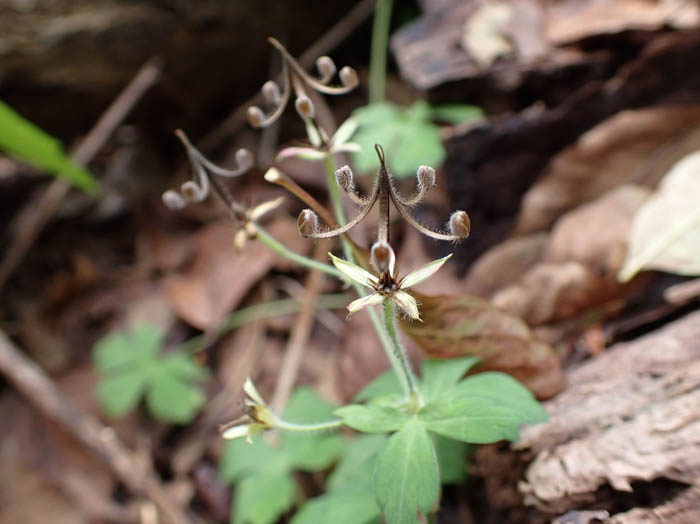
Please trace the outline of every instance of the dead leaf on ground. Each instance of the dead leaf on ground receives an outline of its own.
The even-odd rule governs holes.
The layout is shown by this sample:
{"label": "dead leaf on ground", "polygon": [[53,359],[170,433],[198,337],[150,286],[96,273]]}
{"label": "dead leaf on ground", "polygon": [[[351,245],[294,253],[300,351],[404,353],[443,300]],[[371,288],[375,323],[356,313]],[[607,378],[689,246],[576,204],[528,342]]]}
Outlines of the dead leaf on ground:
{"label": "dead leaf on ground", "polygon": [[634,219],[630,234],[630,246],[624,266],[620,272],[620,280],[627,281],[642,269],[656,269],[684,275],[700,275],[700,150],[685,157],[676,164],[664,178],[658,190],[639,210]]}
{"label": "dead leaf on ground", "polygon": [[643,184],[647,187],[654,187],[675,162],[700,147],[700,105],[688,106],[664,107],[620,112],[582,135],[575,145],[567,148],[553,158],[539,179],[527,192],[523,200],[515,231],[518,236],[549,228],[559,216],[581,204],[593,200],[618,186],[629,183]]}
{"label": "dead leaf on ground", "polygon": [[[253,241],[248,243],[243,253],[237,253],[233,245],[234,228],[229,222],[213,224],[202,229],[192,241],[194,256],[192,264],[184,273],[168,275],[164,280],[165,292],[171,304],[180,317],[197,328],[206,330],[217,326],[228,312],[234,309],[252,287],[278,263],[286,269],[290,266],[281,257],[262,244]],[[299,236],[295,225],[289,220],[278,219],[267,227],[270,233],[294,251],[300,252],[311,246]]]}
{"label": "dead leaf on ground", "polygon": [[463,296],[431,296],[414,293],[420,303],[422,322],[401,321],[401,328],[429,357],[450,358],[465,356],[479,356],[483,361],[476,371],[497,370],[511,374],[529,388],[538,398],[548,398],[559,392],[564,387],[564,380],[558,357],[550,346],[535,339],[529,327],[520,319],[495,308],[484,300]]}

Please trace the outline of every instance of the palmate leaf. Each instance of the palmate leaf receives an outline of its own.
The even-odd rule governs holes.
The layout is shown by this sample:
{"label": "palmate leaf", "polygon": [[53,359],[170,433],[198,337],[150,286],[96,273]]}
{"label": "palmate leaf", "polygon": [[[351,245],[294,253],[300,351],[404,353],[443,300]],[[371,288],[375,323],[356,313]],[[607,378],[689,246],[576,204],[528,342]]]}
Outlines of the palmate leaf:
{"label": "palmate leaf", "polygon": [[454,389],[461,378],[474,366],[479,363],[480,359],[473,357],[462,357],[464,358],[441,359],[425,359],[421,369],[422,373],[421,388],[425,401],[429,402]]}
{"label": "palmate leaf", "polygon": [[467,472],[466,457],[471,447],[469,444],[439,435],[434,435],[434,440],[439,464],[440,478],[442,484],[461,484],[467,477]]}
{"label": "palmate leaf", "polygon": [[74,163],[63,151],[60,142],[15,112],[7,105],[0,101],[0,149],[16,159],[23,161],[54,174],[65,178],[78,187],[89,192],[94,192],[98,186],[97,182],[88,171]]}
{"label": "palmate leaf", "polygon": [[381,524],[381,512],[373,492],[369,490],[360,492],[351,492],[331,493],[317,497],[306,503],[292,519],[291,524],[325,524],[329,523],[356,524]]}
{"label": "palmate leaf", "polygon": [[235,499],[232,510],[232,524],[271,524],[277,521],[280,515],[289,509],[295,500],[296,484],[292,476],[288,473],[273,473],[250,476],[241,481],[237,486],[235,492]]}
{"label": "palmate leaf", "polygon": [[350,427],[359,431],[370,433],[385,433],[399,430],[409,420],[409,415],[404,412],[394,408],[386,406],[371,405],[367,406],[359,405],[348,405],[336,410],[335,414],[342,419],[344,423]]}

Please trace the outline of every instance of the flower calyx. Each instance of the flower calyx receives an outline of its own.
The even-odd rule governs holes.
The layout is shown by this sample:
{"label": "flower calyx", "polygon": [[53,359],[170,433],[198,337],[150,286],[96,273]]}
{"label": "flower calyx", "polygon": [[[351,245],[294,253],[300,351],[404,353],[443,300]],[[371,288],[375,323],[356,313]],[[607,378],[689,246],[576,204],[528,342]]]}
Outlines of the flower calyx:
{"label": "flower calyx", "polygon": [[276,417],[264,401],[249,377],[245,382],[243,388],[246,395],[245,406],[246,404],[246,413],[241,417],[221,426],[220,430],[222,438],[229,440],[245,437],[248,443],[252,443],[252,437],[276,426]]}

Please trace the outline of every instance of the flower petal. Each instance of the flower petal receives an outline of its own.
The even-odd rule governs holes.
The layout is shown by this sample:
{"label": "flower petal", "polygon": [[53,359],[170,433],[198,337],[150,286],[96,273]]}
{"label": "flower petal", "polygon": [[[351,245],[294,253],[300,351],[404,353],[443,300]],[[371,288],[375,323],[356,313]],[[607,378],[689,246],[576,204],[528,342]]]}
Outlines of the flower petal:
{"label": "flower petal", "polygon": [[349,118],[343,122],[337,130],[331,140],[331,145],[334,149],[339,146],[341,146],[346,143],[355,132],[359,124],[357,120],[353,118]]}
{"label": "flower petal", "polygon": [[342,145],[333,147],[331,151],[334,153],[358,153],[362,151],[362,147],[358,144],[353,142],[349,142]]}
{"label": "flower petal", "polygon": [[329,255],[335,267],[345,276],[349,279],[360,284],[371,288],[373,284],[377,284],[377,278],[373,275],[361,267],[340,258],[334,256],[333,254],[329,253]]}
{"label": "flower petal", "polygon": [[398,290],[391,295],[392,300],[413,320],[420,320],[417,302],[414,297],[404,291]]}
{"label": "flower petal", "polygon": [[350,314],[354,313],[364,308],[369,306],[378,304],[382,302],[384,298],[380,293],[374,293],[369,295],[355,300],[348,305],[347,308]]}
{"label": "flower petal", "polygon": [[265,403],[261,396],[254,385],[251,379],[247,378],[243,386],[244,391],[249,398],[255,403],[264,407]]}
{"label": "flower petal", "polygon": [[281,150],[275,159],[278,161],[294,157],[306,160],[323,160],[328,154],[313,148],[303,147],[288,147]]}
{"label": "flower petal", "polygon": [[256,221],[264,215],[280,206],[284,202],[284,197],[279,197],[273,200],[263,202],[251,209],[249,213],[249,217],[252,221]]}
{"label": "flower petal", "polygon": [[429,277],[439,270],[442,266],[452,255],[451,254],[438,260],[433,261],[422,267],[410,273],[403,278],[401,282],[401,288],[406,289],[421,282]]}
{"label": "flower petal", "polygon": [[230,427],[224,430],[221,435],[224,439],[230,440],[248,436],[250,427],[249,423]]}

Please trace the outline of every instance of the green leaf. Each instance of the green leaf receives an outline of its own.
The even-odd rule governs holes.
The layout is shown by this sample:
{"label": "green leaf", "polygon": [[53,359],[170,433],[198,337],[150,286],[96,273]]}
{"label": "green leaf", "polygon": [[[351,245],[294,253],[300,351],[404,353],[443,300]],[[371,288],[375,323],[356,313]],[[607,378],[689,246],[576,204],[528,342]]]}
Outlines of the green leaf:
{"label": "green leaf", "polygon": [[127,372],[107,377],[99,382],[97,388],[97,396],[99,404],[103,412],[109,416],[114,417],[119,417],[124,415],[133,409],[138,403],[142,395],[148,380],[148,370],[145,368],[137,368]]}
{"label": "green leaf", "polygon": [[398,432],[391,437],[379,455],[375,471],[375,489],[378,502],[384,513],[388,524],[405,524],[417,522],[417,510],[427,515],[437,497],[439,489],[439,476],[437,459],[433,443],[424,426],[416,419],[412,419]]}
{"label": "green leaf", "polygon": [[97,182],[88,171],[74,163],[69,157],[65,155],[59,141],[16,113],[7,105],[0,101],[0,149],[6,152],[11,156],[54,174],[65,178],[78,187],[89,192],[94,192],[98,187]]}
{"label": "green leaf", "polygon": [[428,404],[418,413],[419,418],[430,431],[453,439],[471,443],[491,443],[503,440],[517,441],[519,434],[519,426],[523,421],[521,417],[510,409],[499,405],[494,400],[477,397],[467,398],[439,399]]}
{"label": "green leaf", "polygon": [[356,402],[362,402],[372,400],[394,394],[401,394],[401,386],[393,370],[388,370],[380,375],[364,387],[361,391],[357,393],[353,399]]}
{"label": "green leaf", "polygon": [[386,435],[372,434],[358,436],[350,443],[337,466],[329,477],[327,483],[327,491],[334,492],[345,490],[360,491],[371,490],[373,486],[373,471],[377,453],[387,440]]}
{"label": "green leaf", "polygon": [[293,478],[288,473],[280,474],[255,475],[246,478],[237,485],[234,494],[234,500],[231,523],[236,524],[271,524],[277,521],[279,517],[291,507],[294,501],[296,486]]}
{"label": "green leaf", "polygon": [[184,382],[189,382],[202,380],[208,376],[207,370],[194,360],[192,356],[184,352],[174,352],[161,358],[159,365],[163,373],[178,379]]}
{"label": "green leaf", "polygon": [[439,167],[443,162],[446,155],[439,127],[429,122],[423,123],[413,123],[402,127],[402,133],[391,151],[389,158],[389,166],[392,173],[398,178],[415,176],[419,166],[424,165]]}
{"label": "green leaf", "polygon": [[488,399],[500,406],[506,407],[521,417],[522,422],[530,424],[547,421],[548,417],[546,412],[530,391],[509,375],[498,372],[484,372],[467,378],[459,383],[448,397],[462,397],[467,399],[477,397]]}
{"label": "green leaf", "polygon": [[345,424],[359,431],[370,433],[385,433],[399,430],[409,420],[409,416],[404,412],[391,407],[372,405],[367,406],[361,405],[348,405],[336,410],[335,414],[342,419]]}
{"label": "green leaf", "polygon": [[359,492],[330,493],[310,500],[303,506],[291,520],[291,524],[326,524],[330,523],[355,524],[380,524],[381,511],[371,490]]}
{"label": "green leaf", "polygon": [[128,368],[152,360],[162,346],[163,342],[161,333],[153,326],[146,324],[142,324],[127,332],[120,331],[110,333],[96,344],[93,354],[96,368],[101,373],[108,373],[118,371],[122,368]]}
{"label": "green leaf", "polygon": [[465,458],[470,448],[469,444],[438,435],[434,435],[434,440],[436,448],[439,466],[441,484],[460,484],[467,478],[467,471]]}
{"label": "green leaf", "polygon": [[441,394],[454,388],[462,377],[474,366],[481,360],[475,357],[464,357],[462,358],[440,359],[427,359],[423,361],[422,368],[422,373],[421,390],[424,396],[425,401],[429,402],[439,397]]}
{"label": "green leaf", "polygon": [[243,439],[230,440],[226,442],[219,465],[219,474],[222,480],[228,483],[232,483],[255,474],[281,474],[289,471],[291,467],[289,459],[279,447],[271,447],[263,438],[254,438],[250,444]]}
{"label": "green leaf", "polygon": [[431,115],[433,119],[446,122],[452,124],[457,124],[464,123],[480,119],[483,117],[483,111],[479,108],[475,106],[458,104],[436,106],[432,108]]}
{"label": "green leaf", "polygon": [[158,373],[153,374],[146,394],[146,400],[150,413],[160,420],[167,422],[172,422],[183,424],[190,422],[197,414],[205,399],[204,393],[197,388],[167,373],[167,370],[160,369]]}

